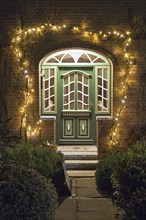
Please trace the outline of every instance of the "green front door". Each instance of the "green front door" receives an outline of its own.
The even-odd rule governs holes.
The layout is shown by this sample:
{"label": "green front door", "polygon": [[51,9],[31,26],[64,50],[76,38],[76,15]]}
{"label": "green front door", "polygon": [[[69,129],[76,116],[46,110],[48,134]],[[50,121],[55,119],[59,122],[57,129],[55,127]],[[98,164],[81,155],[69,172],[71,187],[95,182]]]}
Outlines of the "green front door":
{"label": "green front door", "polygon": [[57,144],[95,144],[95,124],[94,99],[95,101],[94,92],[94,79],[93,68],[85,68],[59,68],[58,79],[58,103],[57,126]]}

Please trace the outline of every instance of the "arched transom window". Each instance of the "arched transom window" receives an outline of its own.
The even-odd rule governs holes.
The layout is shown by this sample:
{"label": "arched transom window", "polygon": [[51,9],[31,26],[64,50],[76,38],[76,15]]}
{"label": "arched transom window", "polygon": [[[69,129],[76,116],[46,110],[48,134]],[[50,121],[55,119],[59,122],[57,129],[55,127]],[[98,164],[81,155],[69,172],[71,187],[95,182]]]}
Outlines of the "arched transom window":
{"label": "arched transom window", "polygon": [[[62,103],[64,111],[90,111],[91,107],[90,96],[94,96],[94,101],[92,98],[92,107],[96,111],[94,111],[97,116],[102,117],[111,116],[112,112],[111,108],[112,102],[112,62],[106,57],[96,52],[83,49],[65,49],[67,50],[58,51],[48,55],[43,58],[40,63],[40,114],[43,116],[53,115],[57,114],[58,103],[60,98],[59,94],[62,93]],[[64,72],[61,71],[63,67]],[[89,72],[88,67],[91,71]]]}

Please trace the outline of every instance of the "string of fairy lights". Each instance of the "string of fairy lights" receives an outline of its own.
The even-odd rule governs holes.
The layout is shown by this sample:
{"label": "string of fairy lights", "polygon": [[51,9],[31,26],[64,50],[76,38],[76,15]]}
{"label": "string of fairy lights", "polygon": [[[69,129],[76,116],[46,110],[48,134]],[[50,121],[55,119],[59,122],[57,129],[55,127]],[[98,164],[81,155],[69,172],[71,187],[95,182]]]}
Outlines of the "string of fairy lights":
{"label": "string of fairy lights", "polygon": [[119,39],[122,43],[122,48],[123,52],[122,57],[126,67],[126,71],[124,73],[123,80],[120,87],[121,95],[121,103],[116,112],[114,112],[114,124],[111,129],[109,133],[109,143],[111,146],[119,144],[119,137],[118,130],[120,126],[121,122],[121,116],[126,104],[128,98],[127,95],[127,79],[132,71],[135,62],[135,58],[130,52],[130,47],[132,43],[132,40],[130,31],[126,31],[123,33],[113,30],[106,32],[100,31],[96,32],[84,30],[82,27],[73,26],[67,27],[65,24],[61,25],[55,25],[48,23],[39,26],[17,31],[16,36],[12,40],[11,46],[16,57],[18,64],[19,68],[19,72],[23,74],[26,82],[25,96],[24,101],[24,105],[20,109],[22,116],[22,127],[26,132],[27,137],[31,141],[34,136],[39,135],[41,140],[42,119],[37,120],[34,126],[28,123],[28,110],[29,106],[33,101],[34,88],[33,87],[33,79],[31,75],[29,60],[23,56],[23,51],[21,51],[21,43],[23,39],[23,41],[28,38],[37,36],[37,40],[38,39],[48,32],[56,32],[63,31],[67,29],[71,30],[75,34],[80,34],[88,39],[88,40],[95,41],[101,45],[103,41],[104,42],[110,40],[114,41]]}

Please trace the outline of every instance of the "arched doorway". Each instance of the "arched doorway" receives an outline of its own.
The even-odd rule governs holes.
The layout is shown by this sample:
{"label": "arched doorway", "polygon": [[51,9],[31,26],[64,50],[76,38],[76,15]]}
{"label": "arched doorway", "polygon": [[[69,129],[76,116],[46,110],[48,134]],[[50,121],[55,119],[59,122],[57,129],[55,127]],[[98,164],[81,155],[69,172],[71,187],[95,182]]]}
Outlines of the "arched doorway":
{"label": "arched doorway", "polygon": [[96,120],[99,118],[104,118],[111,117],[112,111],[112,89],[113,71],[112,62],[105,56],[97,52],[85,49],[76,48],[72,48],[53,52],[49,54],[42,59],[40,63],[40,72],[39,76],[40,80],[40,113],[41,117],[48,119],[52,118],[56,119],[56,140],[57,144],[96,144]]}

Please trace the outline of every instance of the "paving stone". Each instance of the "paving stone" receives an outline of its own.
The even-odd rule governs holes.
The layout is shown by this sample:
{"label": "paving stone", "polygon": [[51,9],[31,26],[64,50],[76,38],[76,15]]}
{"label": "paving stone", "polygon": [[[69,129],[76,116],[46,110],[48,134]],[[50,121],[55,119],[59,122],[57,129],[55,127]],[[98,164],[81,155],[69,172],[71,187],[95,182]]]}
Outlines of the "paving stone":
{"label": "paving stone", "polygon": [[115,218],[115,208],[112,203],[110,199],[105,198],[95,199],[85,199],[83,198],[79,200],[79,212],[82,213],[83,216],[85,212],[86,214],[84,215],[88,215],[88,218],[86,218],[91,220],[91,212],[96,213],[96,216],[100,216],[100,220],[104,219],[105,220],[111,220]]}
{"label": "paving stone", "polygon": [[79,215],[78,220],[115,220],[115,218],[113,217],[105,216],[101,215],[103,216],[100,215],[96,212],[79,212]]}
{"label": "paving stone", "polygon": [[55,220],[75,220],[76,218],[76,200],[70,197],[70,198],[65,199],[59,206],[57,209],[56,213]]}
{"label": "paving stone", "polygon": [[78,177],[77,182],[78,187],[89,187],[96,188],[95,178],[79,178]]}
{"label": "paving stone", "polygon": [[[56,216],[55,220],[115,220],[116,209],[109,198],[104,198],[96,189],[95,178],[73,178],[72,181],[73,185],[72,190],[72,196],[68,198],[67,198],[61,203],[57,209]],[[116,220],[120,220],[121,219],[116,219]],[[77,195],[76,193],[77,190]]]}
{"label": "paving stone", "polygon": [[103,198],[103,195],[102,194],[98,192],[96,188],[78,188],[77,191],[78,198],[79,197],[94,198]]}

